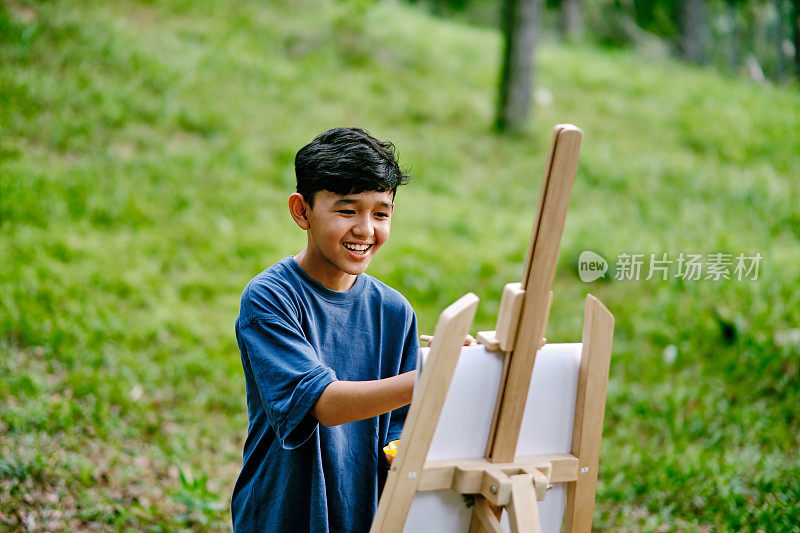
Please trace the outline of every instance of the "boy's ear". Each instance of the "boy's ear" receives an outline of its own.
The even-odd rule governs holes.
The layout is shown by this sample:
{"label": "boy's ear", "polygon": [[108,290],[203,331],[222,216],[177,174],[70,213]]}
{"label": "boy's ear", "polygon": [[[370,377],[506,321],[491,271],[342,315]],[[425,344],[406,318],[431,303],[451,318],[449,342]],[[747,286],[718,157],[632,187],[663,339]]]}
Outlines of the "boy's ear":
{"label": "boy's ear", "polygon": [[307,215],[307,211],[310,209],[300,193],[292,193],[289,198],[289,210],[292,217],[299,227],[304,230],[308,230],[310,226]]}

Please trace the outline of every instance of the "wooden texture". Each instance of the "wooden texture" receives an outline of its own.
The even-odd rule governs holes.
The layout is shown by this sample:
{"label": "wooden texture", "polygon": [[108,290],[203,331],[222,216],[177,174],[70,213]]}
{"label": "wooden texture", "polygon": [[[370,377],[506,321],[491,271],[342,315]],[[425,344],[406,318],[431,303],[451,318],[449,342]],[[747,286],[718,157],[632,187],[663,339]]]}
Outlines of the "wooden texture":
{"label": "wooden texture", "polygon": [[579,459],[578,479],[574,482],[568,483],[564,523],[564,533],[591,532],[599,463],[606,396],[614,323],[613,315],[592,295],[587,295],[582,338],[582,351],[579,374],[579,380],[573,429],[572,454]]}
{"label": "wooden texture", "polygon": [[[495,331],[478,332],[477,337],[478,342],[484,345],[487,350],[506,352],[501,383],[498,393],[495,412],[491,423],[490,432],[485,454],[489,457],[494,444],[495,435],[505,388],[511,357],[510,352],[513,348],[517,334],[525,293],[520,283],[509,283],[504,286]],[[549,316],[549,309],[552,298],[552,291],[551,291],[546,312]]]}
{"label": "wooden texture", "polygon": [[499,521],[495,515],[491,506],[485,498],[481,497],[476,497],[474,510],[474,514],[483,526],[486,531],[490,533],[504,533]]}
{"label": "wooden texture", "polygon": [[482,345],[486,347],[487,350],[494,351],[500,351],[500,342],[496,335],[496,331],[492,330],[493,331],[481,331],[477,333],[476,338],[477,342]]}
{"label": "wooden texture", "polygon": [[537,501],[541,501],[545,498],[551,472],[552,472],[552,468],[546,469],[544,471],[537,468],[522,468],[523,472],[532,476],[534,481],[534,488]]}
{"label": "wooden texture", "polygon": [[524,291],[527,286],[527,280],[529,279],[535,245],[543,209],[543,205],[546,195],[553,164],[554,156],[557,143],[560,132],[569,125],[563,124],[558,124],[553,129],[551,141],[545,165],[540,191],[538,198],[537,208],[532,228],[531,237],[529,241],[522,276],[521,287]]}
{"label": "wooden texture", "polygon": [[549,306],[550,291],[555,273],[560,243],[577,166],[582,134],[579,128],[569,125],[558,125],[554,131],[554,146],[551,150],[550,167],[545,176],[529,252],[529,268],[526,263],[527,276],[520,285],[525,291],[519,324],[500,409],[490,457],[493,462],[513,462],[531,378],[535,355],[540,347]]}
{"label": "wooden texture", "polygon": [[505,351],[511,351],[514,345],[525,292],[521,287],[521,283],[509,283],[504,286],[502,294],[500,307],[496,323],[495,335],[499,343],[500,350]]}
{"label": "wooden texture", "polygon": [[558,483],[574,481],[578,479],[578,458],[571,454],[540,454],[542,455],[520,456],[512,463],[492,463],[484,458],[465,458],[434,461],[426,461],[423,468],[422,476],[417,487],[417,491],[426,491],[448,489],[452,489],[464,494],[480,494],[483,472],[488,469],[498,470],[508,474],[512,474],[530,469],[537,469],[548,477],[550,483]]}
{"label": "wooden texture", "polygon": [[494,445],[496,430],[503,398],[510,365],[511,356],[511,352],[505,352],[500,387],[498,388],[497,399],[495,403],[495,408],[491,422],[489,436],[484,454],[485,457],[490,457],[492,449]]}
{"label": "wooden texture", "polygon": [[525,533],[541,533],[541,528],[537,502],[534,491],[534,487],[532,477],[527,474],[518,474],[510,477],[512,494],[510,503],[506,507],[508,514],[510,526],[512,533],[524,532]]}
{"label": "wooden texture", "polygon": [[482,472],[479,493],[485,498],[494,506],[502,506],[506,505],[510,502],[512,494],[512,487],[510,478],[506,473],[495,469],[487,469]]}
{"label": "wooden texture", "polygon": [[401,436],[398,452],[387,478],[371,529],[371,533],[384,532],[401,532],[419,482],[424,464],[439,418],[465,337],[472,322],[479,300],[476,295],[469,293],[452,304],[442,312],[436,326],[431,349],[414,392],[414,400],[410,406]]}

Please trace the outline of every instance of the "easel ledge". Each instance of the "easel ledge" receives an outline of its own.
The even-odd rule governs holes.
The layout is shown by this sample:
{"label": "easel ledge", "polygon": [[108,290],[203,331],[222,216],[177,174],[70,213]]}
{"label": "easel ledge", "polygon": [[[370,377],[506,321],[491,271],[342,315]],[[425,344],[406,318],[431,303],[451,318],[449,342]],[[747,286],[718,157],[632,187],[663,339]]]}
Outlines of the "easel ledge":
{"label": "easel ledge", "polygon": [[[484,489],[483,484],[486,472],[490,479],[502,479],[502,475],[508,476],[517,474],[521,471],[531,472],[535,469],[547,479],[547,483],[577,482],[579,469],[579,458],[571,454],[538,454],[540,455],[518,456],[513,463],[493,463],[482,457],[426,461],[422,472],[417,491],[427,491],[451,489],[464,494],[481,494],[495,505],[508,505],[508,500],[503,495],[502,485],[488,485],[488,490]],[[546,490],[547,486],[542,487]]]}

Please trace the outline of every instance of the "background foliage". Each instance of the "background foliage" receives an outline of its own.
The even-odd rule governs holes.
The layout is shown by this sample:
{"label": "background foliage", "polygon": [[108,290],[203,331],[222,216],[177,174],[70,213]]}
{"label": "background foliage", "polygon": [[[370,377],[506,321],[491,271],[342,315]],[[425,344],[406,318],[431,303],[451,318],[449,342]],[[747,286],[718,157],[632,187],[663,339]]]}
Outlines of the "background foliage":
{"label": "background foliage", "polygon": [[[244,382],[232,329],[241,290],[247,280],[279,258],[300,251],[305,240],[285,212],[295,151],[320,131],[341,124],[359,125],[395,143],[416,180],[399,192],[392,237],[369,271],[405,293],[419,314],[422,332],[431,332],[440,309],[470,289],[482,297],[474,330],[492,328],[503,283],[519,279],[551,127],[558,122],[575,122],[586,131],[581,162],[563,241],[548,340],[573,341],[580,336],[583,296],[591,290],[617,315],[595,526],[599,529],[792,531],[800,511],[800,420],[800,322],[799,93],[726,77],[669,60],[655,61],[629,50],[547,44],[539,49],[536,122],[517,136],[500,136],[490,130],[501,40],[496,30],[442,20],[403,4],[303,2],[72,2],[66,1],[0,3],[0,528],[227,529],[227,509],[246,430]],[[757,282],[605,281],[583,284],[576,275],[577,256],[588,248],[613,261],[619,253],[760,253],[765,257]]]}
{"label": "background foliage", "polygon": [[[423,5],[438,16],[499,28],[501,4],[517,1],[536,1],[544,6],[541,26],[546,38],[553,39],[583,40],[604,46],[634,48],[651,55],[676,57],[692,62],[711,65],[725,73],[738,73],[762,81],[766,79],[781,82],[800,81],[800,57],[796,54],[800,44],[800,0],[407,0],[413,4]],[[687,45],[696,50],[697,54],[687,51]]]}

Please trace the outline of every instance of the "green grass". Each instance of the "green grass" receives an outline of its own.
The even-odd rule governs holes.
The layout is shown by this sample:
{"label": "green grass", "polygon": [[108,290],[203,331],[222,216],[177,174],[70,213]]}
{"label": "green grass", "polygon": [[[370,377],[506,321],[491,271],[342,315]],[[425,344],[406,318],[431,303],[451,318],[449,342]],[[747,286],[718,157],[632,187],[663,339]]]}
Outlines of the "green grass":
{"label": "green grass", "polygon": [[[293,188],[293,153],[320,131],[335,125],[359,125],[395,143],[416,180],[399,192],[392,237],[369,271],[404,293],[418,312],[422,331],[431,333],[439,311],[468,290],[482,297],[473,330],[492,328],[503,284],[519,279],[551,127],[558,122],[575,122],[585,130],[580,166],[563,239],[548,340],[573,341],[580,337],[583,297],[589,291],[601,298],[617,318],[594,527],[613,530],[792,531],[800,514],[800,340],[800,234],[800,93],[623,52],[545,44],[538,52],[537,84],[553,92],[553,104],[537,107],[527,131],[509,137],[490,131],[501,40],[495,32],[437,20],[404,5],[315,2],[184,2],[3,2],[0,16],[0,529],[25,527],[141,529],[228,529],[228,501],[239,466],[246,425],[244,382],[232,327],[246,280],[278,259],[303,249],[304,237],[288,217],[285,200]],[[587,248],[614,262],[619,253],[761,253],[764,258],[758,281],[579,281],[576,257]],[[670,344],[678,350],[673,363],[661,355]]]}

